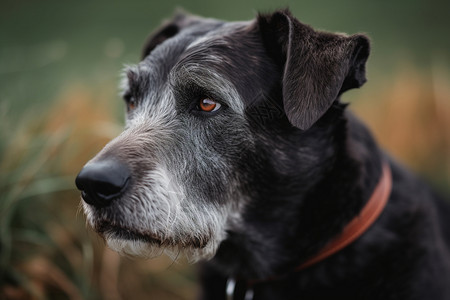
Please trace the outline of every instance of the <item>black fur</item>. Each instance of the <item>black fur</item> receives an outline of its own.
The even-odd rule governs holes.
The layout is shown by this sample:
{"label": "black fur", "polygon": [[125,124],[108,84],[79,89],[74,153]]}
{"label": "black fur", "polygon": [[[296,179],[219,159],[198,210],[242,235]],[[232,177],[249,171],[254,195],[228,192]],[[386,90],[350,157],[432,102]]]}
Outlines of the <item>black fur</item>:
{"label": "black fur", "polygon": [[[228,232],[228,237],[221,245],[215,257],[201,266],[202,299],[225,299],[225,284],[230,277],[239,280],[235,299],[242,299],[248,283],[257,280],[252,287],[255,299],[450,299],[450,266],[449,243],[448,206],[434,195],[422,181],[400,166],[379,149],[367,128],[346,109],[338,97],[348,89],[360,87],[365,81],[365,63],[369,53],[369,40],[363,35],[346,36],[319,32],[295,19],[289,11],[279,11],[269,15],[260,15],[257,20],[217,38],[220,42],[197,46],[181,56],[178,65],[183,64],[183,59],[196,61],[228,78],[234,85],[245,102],[246,115],[254,142],[251,147],[242,148],[238,158],[230,159],[250,201],[244,214],[242,228]],[[393,187],[388,204],[381,216],[363,236],[340,252],[302,271],[294,272],[295,268],[317,252],[343,229],[346,224],[358,214],[370,196],[380,177],[382,160],[389,162],[393,176]],[[144,51],[144,58],[158,45],[191,27],[190,35],[200,35],[223,26],[223,22],[202,21],[197,18],[177,17],[173,23],[169,23],[148,41]],[[222,59],[214,62],[205,60],[211,53]],[[226,155],[226,140],[219,142]],[[195,24],[199,30],[191,30]]]}

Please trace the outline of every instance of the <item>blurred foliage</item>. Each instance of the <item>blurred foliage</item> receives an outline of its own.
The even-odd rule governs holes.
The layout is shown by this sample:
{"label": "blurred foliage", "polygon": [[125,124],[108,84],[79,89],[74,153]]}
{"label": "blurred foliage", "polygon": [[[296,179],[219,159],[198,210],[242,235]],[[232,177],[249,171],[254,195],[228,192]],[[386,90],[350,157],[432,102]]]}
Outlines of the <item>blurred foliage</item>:
{"label": "blurred foliage", "polygon": [[403,65],[395,72],[395,76],[374,84],[370,88],[359,91],[358,98],[352,103],[352,107],[357,113],[370,127],[381,145],[395,158],[420,174],[439,190],[443,193],[450,194],[450,70],[441,63],[437,63],[426,73],[410,65]]}
{"label": "blurred foliage", "polygon": [[401,161],[420,173],[444,192],[450,193],[450,41],[448,37],[450,1],[355,1],[255,1],[204,1],[176,2],[172,0],[155,3],[148,1],[34,1],[0,0],[0,299],[194,299],[196,292],[194,268],[182,262],[175,263],[164,257],[147,261],[122,258],[104,247],[104,242],[88,229],[79,207],[79,195],[73,184],[74,177],[84,163],[121,131],[122,106],[117,95],[118,74],[125,63],[137,63],[142,41],[163,19],[169,17],[178,5],[196,14],[230,20],[250,19],[259,11],[266,12],[276,8],[289,6],[299,19],[318,28],[351,33],[366,32],[372,37],[372,53],[369,63],[369,81],[363,89],[346,93],[344,99],[352,102],[351,107],[368,123],[383,146]]}
{"label": "blurred foliage", "polygon": [[366,32],[372,39],[372,53],[369,63],[370,77],[378,76],[383,77],[393,72],[398,60],[404,60],[406,56],[421,66],[429,67],[435,55],[443,54],[449,59],[450,41],[448,37],[450,0],[416,0],[376,1],[361,0],[321,1],[310,0],[294,1],[287,0],[211,1],[198,0],[184,1],[177,0],[155,1],[136,0],[124,1],[89,0],[69,1],[47,0],[38,1],[28,0],[0,0],[0,100],[8,103],[11,113],[19,114],[32,104],[41,107],[57,96],[75,82],[81,82],[94,86],[115,83],[124,64],[137,63],[143,42],[148,34],[158,26],[162,20],[171,16],[177,6],[196,14],[229,20],[243,20],[253,18],[258,11],[268,12],[277,8],[289,6],[300,20],[317,28],[338,32]]}
{"label": "blurred foliage", "polygon": [[[88,273],[93,258],[89,258],[90,245],[86,241],[77,237],[84,235],[76,229],[75,218],[66,219],[64,213],[76,206],[75,198],[68,198],[69,191],[73,190],[71,183],[72,176],[68,174],[64,160],[71,160],[72,152],[69,143],[71,124],[61,127],[50,126],[55,118],[50,112],[47,116],[39,116],[30,111],[25,113],[20,122],[13,122],[7,113],[3,115],[1,120],[0,185],[0,261],[1,279],[0,292],[12,299],[44,299],[47,294],[62,294],[69,295],[71,299],[81,299],[88,286],[85,279],[90,277]],[[64,199],[64,203],[55,201],[57,198]]]}

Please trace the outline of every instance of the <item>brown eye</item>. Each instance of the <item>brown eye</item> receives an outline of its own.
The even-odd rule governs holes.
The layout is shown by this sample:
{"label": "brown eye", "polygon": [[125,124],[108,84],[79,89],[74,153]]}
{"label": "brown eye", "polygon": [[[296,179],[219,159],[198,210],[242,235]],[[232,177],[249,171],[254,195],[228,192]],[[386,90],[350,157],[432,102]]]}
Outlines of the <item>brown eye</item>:
{"label": "brown eye", "polygon": [[127,110],[130,111],[135,109],[137,105],[135,98],[129,93],[126,93],[123,97],[125,101],[127,106]]}
{"label": "brown eye", "polygon": [[135,103],[134,99],[131,99],[128,103],[128,108],[129,110],[133,110],[136,106],[136,101]]}
{"label": "brown eye", "polygon": [[219,103],[208,98],[204,98],[200,100],[199,104],[199,108],[201,111],[208,112],[213,112],[218,110],[221,106]]}

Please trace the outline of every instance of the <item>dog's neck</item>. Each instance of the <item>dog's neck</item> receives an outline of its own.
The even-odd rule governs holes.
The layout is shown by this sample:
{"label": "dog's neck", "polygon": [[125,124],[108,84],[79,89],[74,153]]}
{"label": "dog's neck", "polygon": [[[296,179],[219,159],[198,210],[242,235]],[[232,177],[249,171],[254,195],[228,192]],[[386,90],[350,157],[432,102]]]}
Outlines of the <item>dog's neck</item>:
{"label": "dog's neck", "polygon": [[298,267],[297,267],[296,271],[300,271],[309,267],[323,260],[339,251],[360,237],[377,219],[383,211],[388,201],[392,187],[392,177],[390,167],[388,163],[384,161],[382,175],[372,195],[362,210],[351,222],[346,225],[341,234],[336,237],[316,254]]}
{"label": "dog's neck", "polygon": [[[357,216],[353,218],[351,222],[346,225],[340,234],[333,239],[323,248],[316,254],[290,272],[300,272],[322,261],[346,247],[360,237],[377,219],[383,211],[388,201],[392,187],[392,176],[389,162],[383,161],[382,172],[377,185],[373,191],[370,198]],[[287,274],[285,274],[260,280],[241,280],[240,294],[243,294],[245,299],[253,299],[253,291],[252,287],[256,284],[278,280]],[[235,292],[237,281],[233,278],[227,279],[226,292],[228,298],[234,299]]]}
{"label": "dog's neck", "polygon": [[[323,129],[319,127],[316,131],[297,138],[307,145],[313,137],[324,130],[333,130],[328,135],[333,137],[333,144],[325,146],[332,148],[333,155],[329,157],[322,157],[317,168],[321,170],[320,174],[310,173],[304,163],[298,162],[292,170],[299,174],[291,177],[280,177],[277,171],[264,182],[262,190],[258,191],[258,203],[246,212],[245,223],[240,230],[229,231],[229,238],[223,242],[213,262],[226,274],[239,278],[256,279],[264,279],[279,274],[284,274],[312,257],[328,244],[332,239],[339,235],[347,224],[358,215],[370,198],[382,173],[382,155],[367,129],[352,114],[344,113],[342,117],[329,116],[336,119],[333,126]],[[297,183],[305,176],[309,180],[308,185]],[[270,192],[270,187],[276,188]]]}

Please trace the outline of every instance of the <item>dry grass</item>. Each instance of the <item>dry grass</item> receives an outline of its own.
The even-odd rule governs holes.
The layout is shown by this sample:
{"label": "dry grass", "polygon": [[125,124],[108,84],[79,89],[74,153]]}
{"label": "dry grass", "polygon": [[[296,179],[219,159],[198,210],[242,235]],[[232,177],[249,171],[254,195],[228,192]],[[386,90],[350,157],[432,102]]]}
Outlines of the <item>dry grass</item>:
{"label": "dry grass", "polygon": [[356,101],[353,107],[363,120],[369,124],[378,140],[392,155],[442,188],[450,192],[449,188],[450,176],[450,74],[443,69],[437,67],[430,73],[423,73],[411,66],[404,66],[391,81],[380,84],[370,89],[361,91],[361,102]]}
{"label": "dry grass", "polygon": [[79,194],[75,189],[73,181],[80,168],[111,139],[119,133],[121,128],[114,116],[115,105],[111,103],[112,95],[94,95],[85,88],[77,86],[70,89],[62,95],[47,113],[40,116],[28,111],[22,121],[13,123],[22,125],[16,128],[11,120],[2,119],[2,140],[7,142],[1,147],[0,162],[2,183],[0,187],[1,258],[0,299],[149,299],[194,299],[195,289],[190,269],[183,265],[175,264],[167,258],[163,257],[150,261],[133,260],[122,258],[104,247],[103,242],[85,226],[84,216],[79,210]]}

